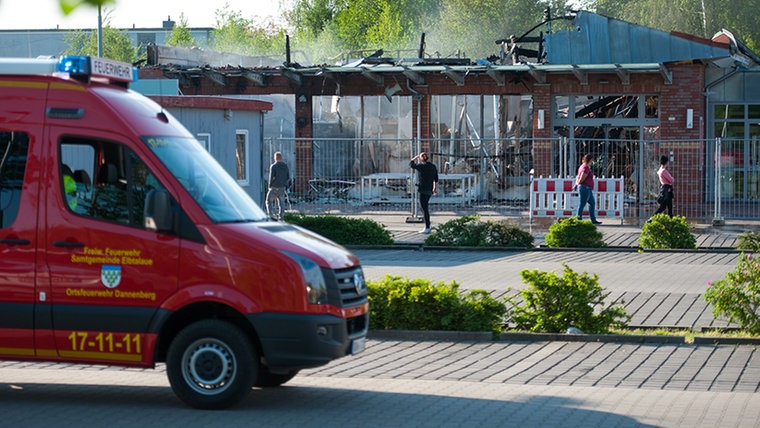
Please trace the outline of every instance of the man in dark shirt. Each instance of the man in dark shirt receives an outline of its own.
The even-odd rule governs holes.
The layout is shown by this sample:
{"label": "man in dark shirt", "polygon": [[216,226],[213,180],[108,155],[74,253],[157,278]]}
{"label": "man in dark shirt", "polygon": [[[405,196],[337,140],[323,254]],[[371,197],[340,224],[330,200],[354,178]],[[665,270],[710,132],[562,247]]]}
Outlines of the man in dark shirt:
{"label": "man in dark shirt", "polygon": [[429,203],[431,196],[437,194],[438,172],[436,167],[433,163],[429,162],[429,157],[427,153],[422,152],[410,160],[410,167],[418,172],[418,189],[420,201],[420,205],[423,211],[425,223],[425,228],[419,232],[425,234],[429,234],[431,230],[430,214],[429,209]]}
{"label": "man in dark shirt", "polygon": [[290,179],[289,170],[286,164],[282,160],[282,152],[274,152],[274,163],[270,165],[269,184],[269,190],[266,199],[266,207],[267,213],[271,218],[279,220],[282,218],[282,199],[285,194],[286,187],[290,185]]}

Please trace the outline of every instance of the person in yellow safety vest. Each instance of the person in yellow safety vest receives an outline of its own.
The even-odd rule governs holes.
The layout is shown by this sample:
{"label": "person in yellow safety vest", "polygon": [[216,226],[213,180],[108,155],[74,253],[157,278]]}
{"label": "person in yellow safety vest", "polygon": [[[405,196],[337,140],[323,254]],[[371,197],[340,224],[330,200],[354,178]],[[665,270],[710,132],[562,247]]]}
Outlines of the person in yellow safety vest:
{"label": "person in yellow safety vest", "polygon": [[76,211],[77,205],[78,205],[76,193],[77,191],[77,186],[70,168],[63,164],[63,180],[65,196],[67,204],[72,211]]}

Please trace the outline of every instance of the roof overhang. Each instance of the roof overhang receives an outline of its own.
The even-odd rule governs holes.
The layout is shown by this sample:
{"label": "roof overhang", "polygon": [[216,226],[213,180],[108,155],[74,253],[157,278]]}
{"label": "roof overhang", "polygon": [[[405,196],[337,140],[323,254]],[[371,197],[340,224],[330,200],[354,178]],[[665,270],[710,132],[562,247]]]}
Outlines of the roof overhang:
{"label": "roof overhang", "polygon": [[245,90],[235,92],[236,83],[229,82],[231,77],[241,77],[260,89],[251,93],[265,93],[270,85],[282,94],[301,90],[312,91],[316,88],[325,91],[325,85],[316,81],[322,79],[329,81],[332,88],[323,93],[340,93],[342,87],[357,78],[365,80],[368,87],[384,88],[388,82],[407,82],[406,88],[432,84],[434,77],[445,77],[460,87],[466,87],[469,82],[486,77],[499,86],[528,82],[531,78],[534,84],[544,85],[551,82],[551,75],[564,74],[574,76],[581,85],[588,85],[594,75],[603,74],[617,76],[622,85],[630,85],[634,75],[649,74],[662,76],[665,84],[671,84],[673,77],[671,69],[674,65],[662,63],[569,64],[510,64],[506,65],[484,64],[461,65],[398,63],[394,64],[356,64],[349,66],[280,67],[247,69],[238,67],[230,68],[200,69],[196,67],[156,66],[144,78],[166,77],[180,80],[180,86],[198,86],[196,79],[204,79],[213,82],[213,86],[225,88],[230,93],[245,93]]}
{"label": "roof overhang", "polygon": [[467,75],[485,74],[489,76],[498,84],[503,85],[505,74],[517,74],[528,73],[537,83],[546,83],[548,74],[566,73],[575,75],[582,84],[587,84],[589,74],[602,74],[609,73],[618,75],[624,84],[630,84],[630,75],[646,73],[661,74],[670,82],[673,77],[664,63],[640,63],[638,64],[592,64],[588,65],[542,64],[486,65],[451,66],[447,65],[398,65],[324,66],[290,70],[304,77],[320,75],[346,75],[359,73],[378,84],[382,84],[382,77],[391,74],[397,74],[405,76],[416,84],[424,84],[426,75],[435,74],[442,74],[447,76],[458,85],[465,85]]}

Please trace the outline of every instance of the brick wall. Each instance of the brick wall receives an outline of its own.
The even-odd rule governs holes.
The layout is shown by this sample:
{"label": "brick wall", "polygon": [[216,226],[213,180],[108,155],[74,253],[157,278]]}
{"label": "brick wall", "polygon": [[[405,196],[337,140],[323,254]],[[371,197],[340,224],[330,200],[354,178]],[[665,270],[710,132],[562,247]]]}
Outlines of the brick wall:
{"label": "brick wall", "polygon": [[[704,65],[680,65],[676,67],[671,67],[673,79],[672,85],[662,85],[660,93],[660,112],[661,124],[660,139],[699,139],[703,137],[700,117],[704,118],[705,101],[702,93],[704,86]],[[693,109],[694,124],[691,129],[686,129],[686,119],[687,109]]]}

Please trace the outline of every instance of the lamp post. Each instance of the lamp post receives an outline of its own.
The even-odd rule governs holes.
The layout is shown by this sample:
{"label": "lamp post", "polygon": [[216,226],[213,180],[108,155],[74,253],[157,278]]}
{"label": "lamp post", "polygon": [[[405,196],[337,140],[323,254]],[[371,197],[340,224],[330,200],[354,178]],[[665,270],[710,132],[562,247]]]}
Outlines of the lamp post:
{"label": "lamp post", "polygon": [[103,55],[102,36],[102,19],[101,10],[102,6],[98,3],[98,25],[97,29],[98,47],[98,57],[102,57]]}

